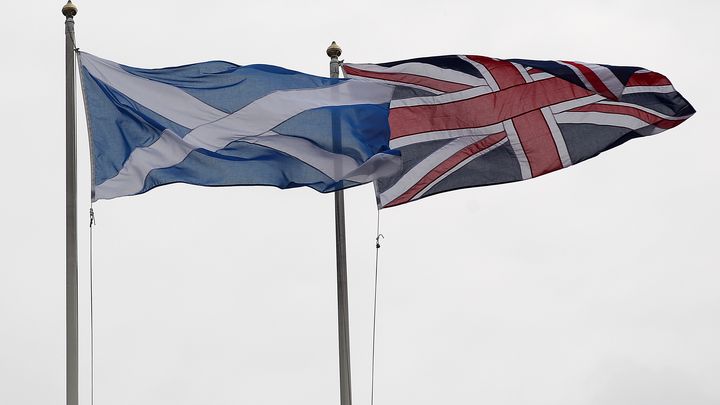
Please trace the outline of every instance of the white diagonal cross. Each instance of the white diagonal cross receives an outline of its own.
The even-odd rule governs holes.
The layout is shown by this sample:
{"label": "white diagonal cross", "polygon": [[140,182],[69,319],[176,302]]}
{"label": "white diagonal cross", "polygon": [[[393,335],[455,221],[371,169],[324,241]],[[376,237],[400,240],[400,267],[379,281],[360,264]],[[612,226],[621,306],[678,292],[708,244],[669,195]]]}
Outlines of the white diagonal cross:
{"label": "white diagonal cross", "polygon": [[394,156],[383,154],[375,155],[361,165],[348,156],[330,152],[305,139],[277,134],[272,129],[301,112],[321,107],[362,104],[380,104],[389,102],[393,91],[392,86],[349,80],[330,87],[310,89],[276,91],[254,101],[232,114],[225,113],[170,85],[157,82],[134,75],[124,70],[120,65],[85,53],[80,54],[81,65],[93,76],[147,108],[178,124],[192,129],[183,139],[168,129],[153,144],[133,150],[118,174],[95,187],[95,199],[106,199],[141,192],[147,174],[154,169],[170,167],[183,161],[189,153],[198,148],[216,152],[233,142],[240,141],[265,146],[292,156],[317,169],[334,180],[370,181],[378,174],[372,171],[362,170],[361,166],[382,167],[383,161],[395,161]]}

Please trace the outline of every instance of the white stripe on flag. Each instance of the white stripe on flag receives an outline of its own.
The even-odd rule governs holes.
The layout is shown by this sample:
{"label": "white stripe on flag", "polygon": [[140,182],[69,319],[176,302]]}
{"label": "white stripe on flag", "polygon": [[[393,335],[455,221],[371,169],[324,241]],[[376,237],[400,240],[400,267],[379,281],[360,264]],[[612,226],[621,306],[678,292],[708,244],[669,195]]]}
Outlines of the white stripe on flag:
{"label": "white stripe on flag", "polygon": [[503,122],[506,133],[514,152],[520,166],[521,174],[523,180],[531,178],[532,174],[528,159],[525,153],[518,135],[511,119]]}
{"label": "white stripe on flag", "polygon": [[582,64],[592,70],[605,85],[618,99],[623,92],[624,86],[614,74],[611,70],[604,66],[595,64],[583,63]]}
{"label": "white stripe on flag", "polygon": [[195,148],[185,142],[177,135],[169,130],[165,130],[154,143],[146,147],[134,149],[117,175],[94,188],[94,199],[109,199],[121,196],[135,194],[142,190],[147,175],[152,169],[170,167],[182,161]]}
{"label": "white stripe on flag", "polygon": [[374,155],[356,169],[346,174],[342,179],[360,183],[364,183],[395,174],[402,170],[402,160],[400,156],[386,153],[379,153]]}
{"label": "white stripe on flag", "polygon": [[441,68],[434,65],[418,62],[408,62],[389,67],[371,64],[347,64],[349,67],[372,72],[385,73],[411,74],[430,78],[440,80],[474,86],[487,85],[486,81],[480,78],[456,70]]}
{"label": "white stripe on flag", "polygon": [[173,86],[134,75],[123,69],[119,64],[85,53],[80,53],[80,63],[92,76],[101,81],[145,107],[174,122],[189,129],[193,129],[200,125],[225,117],[227,113],[210,106],[187,93]]}
{"label": "white stripe on flag", "polygon": [[468,58],[464,55],[460,55],[459,58],[469,63],[475,67],[481,74],[485,79],[487,81],[487,85],[489,85],[493,91],[499,91],[499,87],[494,79],[492,75],[486,67],[480,63],[475,61]]}
{"label": "white stripe on flag", "polygon": [[597,89],[594,88],[587,79],[582,73],[579,68],[571,64],[560,61],[557,61],[557,63],[561,64],[571,69],[578,77],[583,83],[586,87],[588,89],[597,92]]}
{"label": "white stripe on flag", "polygon": [[390,148],[398,148],[412,144],[431,141],[456,138],[466,136],[478,136],[495,134],[504,130],[502,123],[492,125],[483,127],[458,129],[454,130],[440,130],[405,136],[395,139],[391,139],[389,144]]}
{"label": "white stripe on flag", "polygon": [[684,120],[690,117],[689,115],[681,116],[669,116],[667,115],[641,105],[637,104],[605,100],[597,103],[599,104],[610,105],[622,106],[635,109],[640,110],[659,117],[668,120]]}
{"label": "white stripe on flag", "polygon": [[348,78],[351,78],[355,80],[362,81],[370,83],[383,83],[388,85],[408,87],[423,90],[433,94],[443,94],[443,92],[439,90],[434,89],[424,86],[397,81],[388,80],[372,78],[369,78],[362,76],[347,74],[344,75]]}
{"label": "white stripe on flag", "polygon": [[533,79],[526,69],[521,65],[517,63],[513,62],[510,63],[518,70],[518,71],[521,75],[527,84],[533,82]]}
{"label": "white stripe on flag", "polygon": [[[330,152],[324,149],[318,147],[312,142],[304,138],[281,135],[271,131],[260,135],[243,137],[237,141],[264,146],[297,158],[309,165],[317,169],[336,181],[342,179],[344,175],[360,167],[355,160],[346,155]],[[221,151],[220,147],[217,151]]]}
{"label": "white stripe on flag", "polygon": [[578,124],[591,124],[621,127],[635,130],[649,125],[650,124],[636,117],[623,114],[617,114],[598,112],[563,112],[555,116],[557,123],[563,124],[567,123]]}
{"label": "white stripe on flag", "polygon": [[485,136],[467,136],[453,140],[427,156],[420,162],[403,175],[393,186],[386,190],[379,196],[380,202],[380,206],[383,206],[400,196],[417,183],[432,170],[441,163],[465,147],[485,138]]}
{"label": "white stripe on flag", "polygon": [[540,73],[535,73],[530,75],[533,80],[534,81],[538,81],[556,77],[548,73],[542,72]]}
{"label": "white stripe on flag", "polygon": [[414,196],[411,199],[411,201],[421,198],[425,193],[431,189],[437,184],[453,173],[466,165],[475,159],[484,155],[503,145],[509,141],[508,138],[505,138],[500,141],[489,147],[469,156],[462,161],[451,169],[447,171],[435,180],[429,184]]}
{"label": "white stripe on flag", "polygon": [[572,165],[572,162],[563,136],[558,126],[554,116],[549,106],[541,109],[541,111],[550,130],[558,152],[563,168]]}
{"label": "white stripe on flag", "polygon": [[391,108],[407,107],[423,105],[444,104],[469,99],[491,93],[492,89],[488,86],[479,86],[468,89],[455,92],[442,94],[435,96],[424,96],[408,98],[404,99],[392,100],[390,104]]}
{"label": "white stripe on flag", "polygon": [[672,85],[665,85],[663,86],[635,86],[625,87],[625,88],[622,94],[649,93],[670,93],[676,91]]}
{"label": "white stripe on flag", "polygon": [[552,112],[556,114],[565,111],[575,108],[595,103],[602,100],[605,100],[606,98],[600,95],[594,94],[586,97],[575,99],[563,102],[549,106]]}

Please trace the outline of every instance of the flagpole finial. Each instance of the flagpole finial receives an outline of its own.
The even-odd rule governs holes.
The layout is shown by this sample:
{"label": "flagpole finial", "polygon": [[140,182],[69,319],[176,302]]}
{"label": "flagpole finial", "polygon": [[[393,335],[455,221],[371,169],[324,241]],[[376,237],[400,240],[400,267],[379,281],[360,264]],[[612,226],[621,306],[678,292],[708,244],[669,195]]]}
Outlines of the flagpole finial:
{"label": "flagpole finial", "polygon": [[71,0],[67,0],[69,1],[63,6],[62,10],[62,14],[68,18],[73,18],[77,13],[77,7],[73,4]]}
{"label": "flagpole finial", "polygon": [[331,45],[327,48],[326,52],[328,56],[332,58],[336,58],[340,56],[342,52],[342,49],[337,44],[335,41],[332,41]]}

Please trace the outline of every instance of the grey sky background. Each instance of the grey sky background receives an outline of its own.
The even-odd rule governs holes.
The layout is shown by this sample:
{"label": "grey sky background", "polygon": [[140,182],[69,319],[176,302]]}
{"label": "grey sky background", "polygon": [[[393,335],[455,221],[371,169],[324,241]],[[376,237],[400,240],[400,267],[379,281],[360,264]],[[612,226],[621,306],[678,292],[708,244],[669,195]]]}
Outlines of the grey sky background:
{"label": "grey sky background", "polygon": [[[525,182],[451,192],[382,211],[376,377],[376,404],[527,404],[700,405],[720,403],[720,253],[717,246],[720,215],[717,74],[720,3],[712,1],[367,1],[358,3],[177,1],[103,2],[77,0],[76,38],[80,49],[130,66],[161,67],[218,59],[244,64],[265,63],[327,76],[326,46],[335,39],[349,62],[379,62],[443,54],[477,54],[503,58],[564,59],[645,67],[665,74],[699,112],[689,121],[660,135],[635,140],[579,165]],[[94,230],[95,390],[96,404],[337,404],[338,392],[333,197],[309,189],[279,190],[267,187],[205,188],[172,184],[141,195],[96,203],[97,226]],[[64,18],[60,13],[62,0],[4,4],[1,110],[4,123],[0,247],[0,404],[64,404],[65,337],[64,320]],[[371,184],[346,191],[353,386],[355,404],[369,404],[374,245],[377,214]],[[89,404],[89,169],[84,111],[79,108],[79,150],[82,403]]]}

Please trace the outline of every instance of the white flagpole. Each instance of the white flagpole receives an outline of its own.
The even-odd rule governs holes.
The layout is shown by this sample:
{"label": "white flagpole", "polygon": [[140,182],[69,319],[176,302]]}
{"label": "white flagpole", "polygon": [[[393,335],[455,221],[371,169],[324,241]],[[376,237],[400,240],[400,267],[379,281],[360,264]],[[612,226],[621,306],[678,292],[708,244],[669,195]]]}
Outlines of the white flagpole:
{"label": "white flagpole", "polygon": [[[345,230],[344,199],[343,190],[334,192],[335,203],[336,247],[337,279],[338,307],[339,364],[341,405],[351,405],[351,377],[349,343],[349,326],[348,303],[347,276]],[[339,78],[339,57],[342,51],[340,47],[333,41],[326,52],[330,59],[330,78]],[[336,152],[341,152],[341,140],[335,134],[339,132],[339,123],[333,115],[332,121],[333,131],[333,147]]]}
{"label": "white flagpole", "polygon": [[77,226],[77,186],[76,135],[75,58],[74,17],[77,13],[77,7],[69,0],[62,9],[62,14],[66,17],[65,24],[66,52],[65,56],[66,76],[66,400],[67,405],[78,405],[78,271]]}

